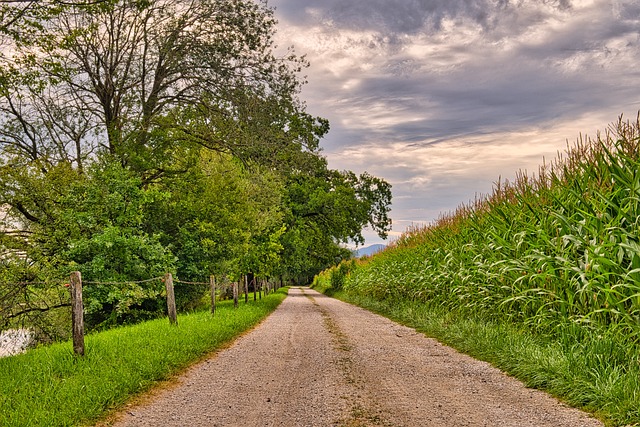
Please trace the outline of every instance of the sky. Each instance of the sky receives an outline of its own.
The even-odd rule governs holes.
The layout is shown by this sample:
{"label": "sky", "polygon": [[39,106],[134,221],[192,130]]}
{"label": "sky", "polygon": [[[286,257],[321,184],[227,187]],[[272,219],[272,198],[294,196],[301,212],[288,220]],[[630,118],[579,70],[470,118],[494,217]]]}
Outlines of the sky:
{"label": "sky", "polygon": [[[512,180],[519,169],[534,173],[543,162],[553,160],[581,135],[595,136],[597,131],[604,131],[621,116],[635,121],[640,109],[640,0],[269,0],[279,22],[276,40],[281,48],[293,46],[297,54],[306,56],[310,63],[302,96],[309,113],[329,119],[332,128],[321,144],[331,169],[368,172],[389,182],[393,186],[392,227],[388,243],[409,227],[426,225],[479,195],[490,193],[498,178]],[[365,230],[366,245],[382,242],[373,231]]]}

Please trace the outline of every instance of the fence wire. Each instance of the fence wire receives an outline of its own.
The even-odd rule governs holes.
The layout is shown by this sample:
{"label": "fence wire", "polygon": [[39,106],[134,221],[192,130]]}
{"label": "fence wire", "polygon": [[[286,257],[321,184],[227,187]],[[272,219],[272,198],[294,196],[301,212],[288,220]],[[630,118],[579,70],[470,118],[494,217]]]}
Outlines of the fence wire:
{"label": "fence wire", "polygon": [[142,284],[151,282],[156,281],[164,281],[164,277],[160,276],[149,279],[134,281],[130,280],[122,281],[104,281],[106,282],[98,281],[88,281],[82,280],[83,285],[87,284],[92,285],[111,285],[134,284]]}
{"label": "fence wire", "polygon": [[173,281],[173,283],[177,283],[191,285],[209,285],[209,282],[195,282],[185,281],[174,278]]}
{"label": "fence wire", "polygon": [[[43,281],[0,283],[0,330],[19,328],[27,328],[35,332],[41,342],[45,342],[60,339],[67,339],[69,335],[68,325],[71,318],[71,295],[69,291],[71,280],[69,278]],[[168,275],[141,280],[111,281],[81,280],[83,287],[87,284],[87,292],[95,286],[115,286],[139,285],[156,282],[164,284]],[[230,299],[233,295],[233,284],[224,274],[216,282],[216,293],[218,299]],[[176,284],[191,286],[209,286],[211,281],[193,281],[183,280],[173,277],[172,282]],[[165,295],[164,285],[162,290],[157,289],[153,291],[157,296]],[[253,287],[257,286],[257,282],[254,277]],[[243,292],[243,287],[240,283],[239,290]]]}

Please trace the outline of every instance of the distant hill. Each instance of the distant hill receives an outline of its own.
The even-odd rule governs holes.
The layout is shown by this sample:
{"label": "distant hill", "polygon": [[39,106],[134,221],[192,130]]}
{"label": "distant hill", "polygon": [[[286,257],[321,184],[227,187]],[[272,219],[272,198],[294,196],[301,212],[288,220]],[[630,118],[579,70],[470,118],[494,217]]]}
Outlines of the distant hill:
{"label": "distant hill", "polygon": [[365,256],[369,256],[381,251],[386,248],[386,245],[382,244],[375,244],[366,247],[357,249],[352,251],[354,257],[359,258]]}

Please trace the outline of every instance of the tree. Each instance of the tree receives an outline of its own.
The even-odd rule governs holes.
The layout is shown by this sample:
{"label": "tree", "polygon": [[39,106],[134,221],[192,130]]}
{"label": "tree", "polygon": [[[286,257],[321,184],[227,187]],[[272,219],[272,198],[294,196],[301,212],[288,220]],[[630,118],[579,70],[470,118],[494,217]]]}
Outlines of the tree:
{"label": "tree", "polygon": [[189,105],[173,111],[168,118],[175,129],[171,136],[185,142],[203,146],[216,151],[227,152],[244,161],[265,165],[286,174],[293,170],[313,173],[323,161],[320,156],[319,140],[330,130],[328,120],[318,117],[314,117],[304,111],[304,107],[295,98],[270,95],[261,96],[241,90],[234,90],[230,97],[238,101],[234,106],[232,114],[219,114],[218,109],[210,105]]}
{"label": "tree", "polygon": [[285,203],[287,215],[287,233],[284,237],[286,265],[290,268],[294,276],[312,276],[318,272],[350,256],[350,252],[339,245],[350,242],[363,243],[362,229],[370,225],[381,237],[385,237],[391,226],[391,221],[388,215],[391,198],[391,186],[385,181],[367,173],[357,176],[352,172],[346,171],[341,172],[328,169],[325,161],[319,163],[314,174],[295,172],[289,175],[285,188]]}
{"label": "tree", "polygon": [[[0,185],[6,197],[14,195],[13,205],[24,207],[33,217],[18,234],[5,232],[3,238],[5,248],[17,249],[33,277],[21,279],[41,281],[52,277],[59,281],[78,269],[87,281],[130,282],[121,286],[103,285],[92,285],[85,288],[85,304],[89,328],[104,323],[113,324],[161,314],[164,307],[157,302],[161,288],[158,284],[136,284],[131,282],[161,276],[175,265],[174,256],[159,240],[159,236],[147,233],[144,228],[150,217],[152,207],[169,196],[156,186],[142,187],[140,178],[124,168],[119,162],[105,156],[98,159],[81,174],[69,164],[60,163],[46,171],[36,168],[2,168],[0,175]],[[21,193],[12,193],[10,184],[20,182]],[[5,270],[12,271],[10,264]]]}
{"label": "tree", "polygon": [[[27,233],[38,224],[50,221],[57,202],[48,203],[51,197],[82,178],[98,157],[107,155],[140,177],[140,187],[148,187],[197,168],[201,147],[231,153],[247,162],[261,162],[282,167],[296,163],[304,148],[307,154],[317,150],[318,139],[327,122],[308,116],[296,96],[301,83],[297,74],[306,62],[292,54],[279,58],[272,51],[275,20],[265,1],[222,0],[160,1],[120,0],[59,2],[53,1],[20,2],[1,8],[5,47],[0,70],[0,204],[11,207],[12,223]],[[14,244],[27,244],[26,240],[15,237]]]}
{"label": "tree", "polygon": [[56,0],[5,0],[0,3],[0,34],[10,34],[16,37],[31,27],[38,27],[37,23],[46,17],[58,13],[61,8],[77,5],[83,5],[85,6],[103,3],[110,0],[88,0],[84,1],[80,0],[76,1]]}
{"label": "tree", "polygon": [[[97,4],[73,4],[50,16],[40,27],[41,31],[21,36],[13,41],[14,60],[6,62],[4,93],[4,144],[23,153],[29,158],[46,156],[50,151],[68,154],[75,149],[74,160],[83,158],[93,151],[106,150],[124,164],[146,172],[155,179],[172,168],[162,158],[182,136],[189,135],[189,140],[216,150],[227,151],[242,143],[256,105],[277,106],[279,126],[283,130],[288,120],[283,111],[295,121],[304,115],[296,98],[300,83],[297,73],[305,63],[294,55],[278,58],[272,51],[275,20],[266,3],[241,0],[162,0],[158,1],[122,0],[101,2]],[[196,123],[207,120],[206,133]]]}
{"label": "tree", "polygon": [[[279,240],[283,223],[281,196],[283,190],[281,177],[267,168],[256,165],[247,166],[238,159],[226,154],[217,153],[202,149],[197,165],[184,174],[165,179],[161,186],[172,196],[151,209],[153,217],[146,228],[149,234],[161,234],[163,243],[177,256],[177,277],[190,281],[207,281],[209,274],[234,276],[250,271],[261,272],[267,269],[267,263],[277,263],[280,249]],[[197,288],[181,289],[176,287],[177,298],[185,302],[196,299]]]}

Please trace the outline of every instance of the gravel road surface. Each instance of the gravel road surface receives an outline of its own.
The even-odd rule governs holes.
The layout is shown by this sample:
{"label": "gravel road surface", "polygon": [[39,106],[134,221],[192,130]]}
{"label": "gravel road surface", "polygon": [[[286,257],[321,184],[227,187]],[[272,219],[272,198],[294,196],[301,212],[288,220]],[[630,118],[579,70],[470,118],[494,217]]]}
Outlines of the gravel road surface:
{"label": "gravel road surface", "polygon": [[519,382],[487,364],[473,359],[405,327],[364,310],[325,296],[306,288],[291,288],[288,297],[274,313],[258,327],[235,342],[232,346],[188,370],[177,382],[139,404],[125,408],[113,421],[115,426],[243,426],[385,426],[454,427],[458,426],[577,427],[604,426],[600,422],[577,410],[567,407],[544,393],[526,388]]}

